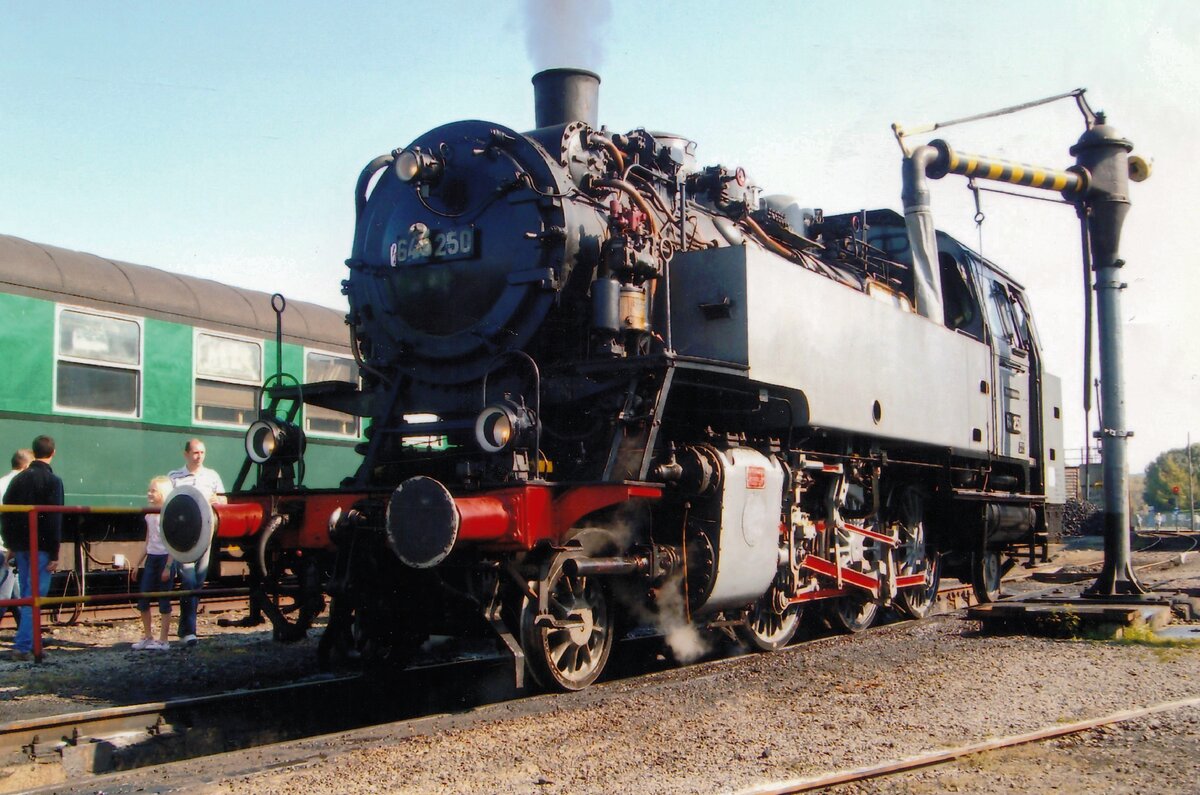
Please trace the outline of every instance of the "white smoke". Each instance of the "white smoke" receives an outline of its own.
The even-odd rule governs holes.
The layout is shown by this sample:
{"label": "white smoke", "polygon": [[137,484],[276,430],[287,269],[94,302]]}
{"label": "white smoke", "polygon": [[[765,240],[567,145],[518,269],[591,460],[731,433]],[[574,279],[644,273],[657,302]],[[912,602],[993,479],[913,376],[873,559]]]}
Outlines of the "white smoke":
{"label": "white smoke", "polygon": [[683,579],[680,573],[666,580],[657,591],[655,624],[662,633],[675,658],[679,663],[686,664],[701,658],[710,651],[710,645],[705,639],[695,624],[688,621],[682,587]]}
{"label": "white smoke", "polygon": [[[677,662],[687,665],[711,652],[711,644],[697,626],[688,619],[682,570],[673,574],[652,591],[649,598],[639,580],[617,580],[614,595],[638,624],[653,627],[661,634]],[[608,516],[602,524],[585,527],[572,538],[581,546],[587,555],[600,557],[623,554],[638,540],[646,537],[645,529],[652,519],[647,505],[630,501]]]}
{"label": "white smoke", "polygon": [[576,67],[598,72],[603,62],[603,46],[611,13],[610,0],[522,0],[522,12],[526,26],[525,35],[526,49],[535,71],[558,67]]}
{"label": "white smoke", "polygon": [[614,594],[638,624],[652,627],[662,635],[676,661],[682,664],[690,663],[704,656],[711,650],[711,646],[697,626],[688,620],[684,602],[682,573],[677,572],[653,590],[653,599],[648,603],[644,592],[636,587],[617,587]]}

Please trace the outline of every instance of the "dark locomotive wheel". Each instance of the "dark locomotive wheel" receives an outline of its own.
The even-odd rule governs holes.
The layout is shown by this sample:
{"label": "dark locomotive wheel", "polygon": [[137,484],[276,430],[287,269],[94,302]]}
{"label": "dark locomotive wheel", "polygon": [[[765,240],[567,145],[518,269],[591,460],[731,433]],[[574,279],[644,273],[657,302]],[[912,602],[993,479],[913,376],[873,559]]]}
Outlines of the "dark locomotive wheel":
{"label": "dark locomotive wheel", "polygon": [[564,626],[553,626],[544,621],[540,627],[537,622],[537,603],[527,597],[521,616],[521,643],[530,672],[543,687],[569,691],[582,689],[593,683],[603,671],[611,650],[615,634],[613,627],[614,620],[606,591],[597,578],[585,576],[570,576],[558,570],[549,586],[549,615]]}
{"label": "dark locomotive wheel", "polygon": [[322,586],[323,572],[319,560],[319,553],[284,548],[273,532],[265,532],[259,539],[257,551],[260,581],[256,590],[251,597],[262,612],[271,620],[276,641],[290,642],[303,639],[317,616],[324,611],[325,603]]}
{"label": "dark locomotive wheel", "polygon": [[900,525],[900,544],[897,548],[898,575],[902,576],[920,573],[924,573],[926,579],[922,585],[901,590],[896,597],[895,603],[900,612],[909,617],[918,620],[925,617],[936,600],[940,579],[940,554],[930,548],[926,542],[924,519],[924,499],[919,490],[909,486],[901,492],[895,512]]}
{"label": "dark locomotive wheel", "polygon": [[376,601],[343,608],[336,597],[331,609],[330,622],[322,636],[318,649],[318,659],[323,670],[330,670],[338,664],[358,665],[368,675],[384,677],[406,668],[428,638],[424,632],[407,628],[408,620],[392,608],[390,603]]}
{"label": "dark locomotive wheel", "polygon": [[829,609],[829,617],[833,628],[854,634],[866,630],[874,623],[879,611],[879,604],[865,594],[852,593],[832,600]]}
{"label": "dark locomotive wheel", "polygon": [[1001,578],[1001,568],[1000,555],[999,551],[986,550],[972,553],[971,566],[972,587],[976,598],[982,603],[996,602],[1000,598]]}
{"label": "dark locomotive wheel", "polygon": [[405,669],[426,639],[427,636],[401,632],[371,634],[361,641],[361,659],[364,671],[369,674],[378,675],[387,675]]}
{"label": "dark locomotive wheel", "polygon": [[745,623],[736,627],[737,636],[749,648],[756,651],[769,652],[776,651],[788,645],[794,637],[800,625],[803,611],[800,605],[790,605],[781,612],[776,608],[773,589],[757,601],[747,612]]}
{"label": "dark locomotive wheel", "polygon": [[329,618],[325,631],[321,634],[317,652],[318,664],[321,671],[331,671],[336,665],[353,661],[357,662],[361,656],[361,647],[357,640],[355,615],[348,599],[333,597],[331,601]]}

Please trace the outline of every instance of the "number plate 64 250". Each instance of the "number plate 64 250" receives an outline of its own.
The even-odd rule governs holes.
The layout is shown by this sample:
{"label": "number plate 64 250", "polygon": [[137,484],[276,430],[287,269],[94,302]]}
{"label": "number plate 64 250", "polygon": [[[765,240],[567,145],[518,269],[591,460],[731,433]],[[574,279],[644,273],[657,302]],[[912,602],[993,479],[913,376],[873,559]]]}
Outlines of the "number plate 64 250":
{"label": "number plate 64 250", "polygon": [[400,239],[390,246],[390,259],[392,267],[403,264],[419,264],[429,262],[468,259],[477,257],[476,230],[474,227],[438,229]]}

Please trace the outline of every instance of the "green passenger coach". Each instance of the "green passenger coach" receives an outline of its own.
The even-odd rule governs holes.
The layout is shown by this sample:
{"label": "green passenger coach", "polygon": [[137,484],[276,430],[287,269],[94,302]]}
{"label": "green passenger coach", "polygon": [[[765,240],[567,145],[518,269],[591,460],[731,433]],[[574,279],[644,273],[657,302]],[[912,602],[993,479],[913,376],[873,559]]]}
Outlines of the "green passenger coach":
{"label": "green passenger coach", "polygon": [[[6,472],[10,455],[41,433],[53,435],[58,445],[53,469],[63,478],[68,505],[141,507],[150,478],[183,465],[183,446],[190,437],[202,437],[208,449],[207,465],[218,471],[230,489],[245,458],[244,435],[259,410],[262,384],[277,368],[276,317],[270,294],[0,235],[0,347],[4,376],[0,381],[0,467]],[[291,300],[282,313],[282,371],[303,383],[331,380],[358,380],[343,311]],[[305,456],[305,487],[334,487],[360,463],[354,448],[363,433],[357,417],[307,405],[301,416],[309,447]],[[90,537],[93,530],[137,539],[141,522],[96,515],[68,524]]]}

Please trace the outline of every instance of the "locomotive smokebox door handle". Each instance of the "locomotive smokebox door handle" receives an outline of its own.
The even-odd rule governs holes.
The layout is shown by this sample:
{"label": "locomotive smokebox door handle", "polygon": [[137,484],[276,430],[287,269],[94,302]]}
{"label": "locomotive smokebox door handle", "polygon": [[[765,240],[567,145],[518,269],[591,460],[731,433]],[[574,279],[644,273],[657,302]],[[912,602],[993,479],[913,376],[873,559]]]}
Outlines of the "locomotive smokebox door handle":
{"label": "locomotive smokebox door handle", "polygon": [[214,530],[214,512],[206,496],[196,487],[189,485],[181,485],[174,488],[161,510],[160,526],[164,542],[173,559],[181,563],[191,563],[200,559],[210,546]]}
{"label": "locomotive smokebox door handle", "polygon": [[436,566],[448,556],[457,540],[461,519],[453,497],[442,483],[426,476],[416,476],[402,482],[391,495],[386,512],[386,524],[389,545],[403,564],[420,569]]}
{"label": "locomotive smokebox door handle", "polygon": [[732,315],[733,304],[729,296],[725,296],[719,302],[706,303],[702,303],[698,305],[701,312],[706,320],[729,319]]}

